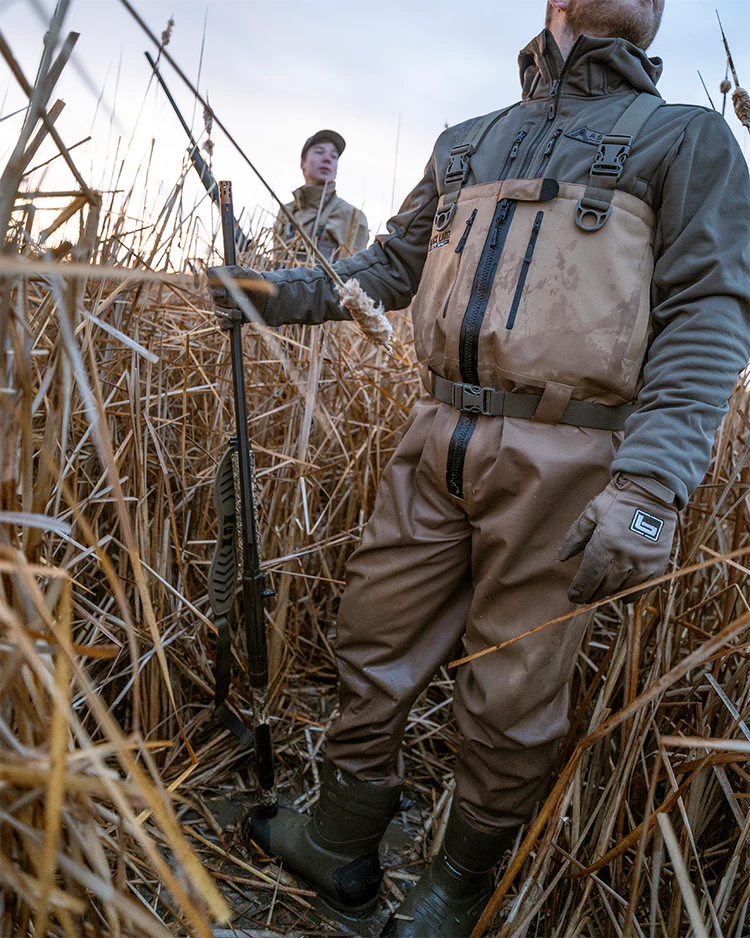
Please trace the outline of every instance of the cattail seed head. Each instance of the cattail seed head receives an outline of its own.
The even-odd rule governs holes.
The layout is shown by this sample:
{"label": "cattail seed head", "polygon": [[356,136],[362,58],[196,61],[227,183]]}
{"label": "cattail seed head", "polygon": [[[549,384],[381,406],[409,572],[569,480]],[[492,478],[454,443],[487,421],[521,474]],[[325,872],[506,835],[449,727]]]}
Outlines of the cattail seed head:
{"label": "cattail seed head", "polygon": [[210,136],[213,128],[213,123],[214,119],[212,110],[208,106],[204,106],[203,112],[204,128],[207,135]]}
{"label": "cattail seed head", "polygon": [[724,79],[721,83],[720,90],[722,94],[727,94],[731,90],[732,86],[731,82],[728,79]]}
{"label": "cattail seed head", "polygon": [[738,86],[733,93],[733,102],[735,113],[743,125],[750,130],[750,93],[743,88]]}
{"label": "cattail seed head", "polygon": [[172,30],[175,24],[174,18],[170,16],[165,29],[161,35],[161,40],[162,48],[169,44],[170,40],[171,40]]}

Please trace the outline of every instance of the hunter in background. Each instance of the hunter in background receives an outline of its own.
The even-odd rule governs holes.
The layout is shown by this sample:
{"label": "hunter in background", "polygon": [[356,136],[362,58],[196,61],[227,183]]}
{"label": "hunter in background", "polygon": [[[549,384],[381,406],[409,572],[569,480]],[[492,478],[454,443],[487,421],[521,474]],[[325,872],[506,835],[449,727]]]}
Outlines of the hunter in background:
{"label": "hunter in background", "polygon": [[[335,185],[339,159],[346,146],[344,138],[333,130],[321,130],[306,140],[301,153],[301,167],[305,183],[293,192],[293,200],[285,206],[328,260],[338,260],[352,255],[366,248],[368,240],[368,224],[364,213],[337,195]],[[278,263],[292,254],[301,262],[308,263],[307,251],[297,232],[281,213],[277,218],[275,229]]]}

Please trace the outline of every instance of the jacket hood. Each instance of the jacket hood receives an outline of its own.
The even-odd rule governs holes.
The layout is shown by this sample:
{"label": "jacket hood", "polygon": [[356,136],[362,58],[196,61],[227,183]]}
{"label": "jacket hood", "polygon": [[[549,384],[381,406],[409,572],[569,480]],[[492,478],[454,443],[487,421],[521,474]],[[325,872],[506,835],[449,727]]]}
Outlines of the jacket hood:
{"label": "jacket hood", "polygon": [[580,35],[568,59],[564,60],[552,33],[546,28],[519,53],[519,67],[524,99],[543,97],[548,93],[551,85],[562,78],[566,92],[590,96],[610,94],[618,90],[632,90],[657,94],[656,85],[662,73],[663,65],[661,58],[649,58],[646,52],[624,39],[604,38]]}

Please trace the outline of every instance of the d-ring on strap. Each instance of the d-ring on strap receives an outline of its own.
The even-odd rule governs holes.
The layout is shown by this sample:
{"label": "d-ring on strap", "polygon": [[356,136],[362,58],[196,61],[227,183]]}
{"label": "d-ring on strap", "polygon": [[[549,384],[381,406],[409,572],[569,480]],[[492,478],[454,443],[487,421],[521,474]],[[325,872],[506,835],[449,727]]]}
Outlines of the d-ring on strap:
{"label": "d-ring on strap", "polygon": [[603,227],[611,213],[611,203],[626,160],[633,142],[650,116],[664,103],[661,97],[648,93],[640,93],[620,117],[611,133],[603,137],[591,168],[589,184],[576,209],[576,226],[585,231],[595,231]]}

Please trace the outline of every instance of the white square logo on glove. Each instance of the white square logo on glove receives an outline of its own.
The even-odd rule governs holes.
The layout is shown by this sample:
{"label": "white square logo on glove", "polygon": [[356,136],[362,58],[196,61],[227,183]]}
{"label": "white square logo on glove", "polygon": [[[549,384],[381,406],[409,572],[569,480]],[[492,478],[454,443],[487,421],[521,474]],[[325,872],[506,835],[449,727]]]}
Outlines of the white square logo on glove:
{"label": "white square logo on glove", "polygon": [[639,509],[635,512],[630,526],[630,530],[654,542],[658,541],[660,535],[664,525],[662,520]]}

